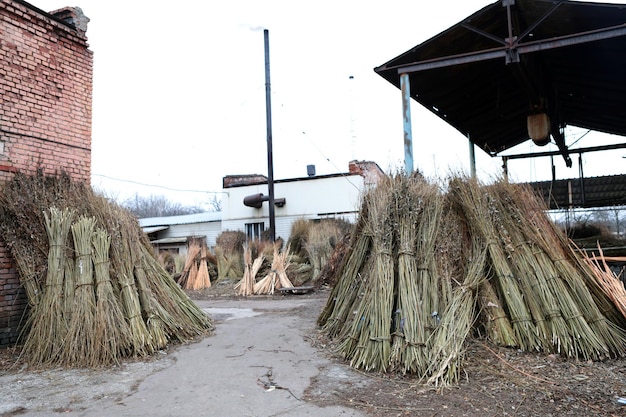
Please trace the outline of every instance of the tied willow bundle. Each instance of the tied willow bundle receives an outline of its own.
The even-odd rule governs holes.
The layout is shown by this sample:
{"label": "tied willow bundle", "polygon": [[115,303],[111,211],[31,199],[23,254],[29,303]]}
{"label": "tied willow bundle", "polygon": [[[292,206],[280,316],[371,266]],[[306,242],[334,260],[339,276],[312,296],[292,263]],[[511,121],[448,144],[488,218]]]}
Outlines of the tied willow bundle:
{"label": "tied willow bundle", "polygon": [[75,275],[74,306],[63,350],[63,363],[72,366],[92,366],[98,363],[97,352],[99,343],[93,330],[96,326],[95,317],[96,306],[92,256],[92,245],[91,240],[95,227],[95,219],[91,217],[80,217],[71,227],[75,252]]}
{"label": "tied willow bundle", "polygon": [[393,237],[392,219],[390,210],[391,200],[388,188],[381,186],[372,191],[369,207],[365,233],[372,236],[371,272],[365,291],[364,297],[360,300],[356,309],[354,320],[349,328],[349,334],[339,348],[345,357],[351,358],[350,362],[353,367],[367,370],[384,371],[388,368],[391,351],[391,338],[393,299],[394,282]]}
{"label": "tied willow bundle", "polygon": [[356,224],[350,240],[351,244],[345,258],[346,260],[342,268],[337,271],[339,278],[333,288],[325,306],[318,318],[317,323],[331,338],[337,337],[342,329],[347,328],[349,323],[354,320],[353,312],[356,305],[362,297],[367,280],[361,272],[370,251],[372,237],[364,232],[366,214],[369,201],[366,197],[362,204],[359,220]]}
{"label": "tied willow bundle", "polygon": [[459,381],[465,353],[465,342],[474,330],[487,335],[491,343],[533,352],[556,352],[566,357],[595,360],[626,354],[625,320],[592,275],[590,262],[581,263],[539,206],[538,199],[525,190],[504,182],[484,187],[474,179],[459,177],[451,178],[445,195],[418,175],[388,178],[363,196],[359,218],[350,239],[350,247],[337,273],[336,283],[318,319],[318,324],[352,366],[367,370],[409,372],[438,386]]}
{"label": "tied willow bundle", "polygon": [[[21,280],[25,286],[31,308],[28,322],[24,329],[22,357],[32,366],[103,366],[113,364],[127,357],[149,355],[165,343],[188,340],[212,332],[213,326],[211,318],[191,300],[158,262],[148,239],[131,213],[102,196],[96,195],[88,184],[73,181],[68,175],[48,176],[39,171],[34,175],[17,174],[3,186],[0,195],[0,233],[15,260]],[[145,273],[141,283],[147,303],[143,306],[138,295],[136,270]],[[157,343],[148,330],[148,322],[160,322],[161,337]],[[80,214],[81,220],[74,224],[73,239],[68,239],[72,223]],[[78,225],[83,222],[93,223],[98,227]],[[110,237],[110,244],[104,241],[105,233]],[[108,260],[105,248],[109,244]]]}
{"label": "tied willow bundle", "polygon": [[142,311],[136,284],[135,284],[133,264],[129,254],[131,251],[129,238],[125,236],[128,232],[124,229],[120,229],[122,242],[127,242],[122,246],[113,245],[112,250],[114,257],[118,259],[126,259],[120,264],[117,279],[120,286],[120,295],[122,303],[124,315],[129,324],[131,335],[130,345],[131,351],[134,355],[144,356],[153,353],[155,350],[151,335],[147,328],[142,316]]}
{"label": "tied willow bundle", "polygon": [[433,353],[428,373],[430,376],[427,382],[437,385],[445,385],[459,380],[463,355],[463,349],[465,341],[475,321],[475,314],[476,292],[485,278],[484,273],[487,255],[487,250],[482,248],[480,242],[474,242],[473,251],[474,256],[462,285],[454,289],[450,303],[442,313],[441,322],[437,328],[433,337]]}
{"label": "tied willow bundle", "polygon": [[397,308],[394,315],[394,338],[390,363],[401,371],[421,374],[425,373],[430,364],[431,336],[437,325],[437,313],[440,309],[439,278],[435,258],[428,255],[433,252],[443,208],[441,196],[437,188],[425,182],[402,177],[398,177],[394,190],[395,209],[394,216],[399,229]]}
{"label": "tied willow bundle", "polygon": [[495,280],[507,305],[516,339],[522,349],[529,351],[540,349],[542,343],[525,299],[517,277],[515,276],[506,254],[500,243],[500,238],[492,219],[495,207],[489,205],[489,198],[484,188],[480,187],[476,180],[456,178],[451,181],[450,191],[455,202],[460,205],[460,209],[466,219],[470,232],[476,238],[480,238],[488,250],[488,260]]}
{"label": "tied willow bundle", "polygon": [[98,342],[98,351],[94,356],[97,360],[98,365],[113,363],[118,363],[123,355],[129,348],[131,337],[131,331],[124,317],[121,305],[115,293],[110,277],[109,264],[110,237],[104,229],[97,229],[92,236],[94,273],[96,285],[95,337]]}
{"label": "tied willow bundle", "polygon": [[31,316],[30,330],[24,344],[24,352],[34,366],[59,363],[69,324],[63,314],[63,282],[66,257],[66,245],[74,214],[73,210],[67,209],[61,210],[55,207],[51,207],[48,212],[44,212],[45,226],[49,239],[48,266],[43,295],[40,302],[34,305],[34,310]]}

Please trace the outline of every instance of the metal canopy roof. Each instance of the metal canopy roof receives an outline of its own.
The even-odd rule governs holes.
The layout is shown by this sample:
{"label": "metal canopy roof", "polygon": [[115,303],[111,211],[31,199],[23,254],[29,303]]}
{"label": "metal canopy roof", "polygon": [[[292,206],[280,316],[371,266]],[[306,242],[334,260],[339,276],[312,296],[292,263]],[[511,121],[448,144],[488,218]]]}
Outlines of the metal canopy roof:
{"label": "metal canopy roof", "polygon": [[602,132],[626,136],[626,5],[569,1],[531,0],[502,0],[487,6],[446,30],[375,69],[377,73],[400,89],[400,74],[409,74],[411,97],[454,127],[479,147],[492,156],[528,140],[527,115],[544,111],[550,118],[550,135],[570,166],[571,162],[563,135],[563,127],[570,125]]}

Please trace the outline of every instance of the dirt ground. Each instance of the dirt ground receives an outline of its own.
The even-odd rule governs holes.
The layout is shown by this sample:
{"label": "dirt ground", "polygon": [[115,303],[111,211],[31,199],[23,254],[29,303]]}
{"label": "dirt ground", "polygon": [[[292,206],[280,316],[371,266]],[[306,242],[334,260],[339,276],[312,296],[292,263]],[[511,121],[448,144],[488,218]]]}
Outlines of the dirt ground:
{"label": "dirt ground", "polygon": [[[472,340],[468,346],[464,370],[465,376],[457,386],[440,388],[425,385],[414,378],[405,375],[364,373],[347,367],[345,361],[334,353],[332,345],[317,329],[312,329],[310,339],[320,354],[332,359],[334,365],[320,373],[305,393],[305,399],[321,405],[342,405],[356,408],[372,416],[380,417],[419,416],[447,416],[451,417],[474,416],[542,416],[546,417],[567,416],[626,416],[626,358],[612,359],[601,362],[584,362],[564,359],[556,355],[541,355],[492,346],[480,340]],[[233,295],[234,291],[226,283],[207,290],[189,294],[193,298],[200,299],[208,297]],[[323,307],[330,290],[322,290],[308,296],[321,297],[320,311],[314,312],[316,318]],[[342,373],[342,378],[336,378],[337,371]],[[325,378],[333,381],[331,386]]]}
{"label": "dirt ground", "polygon": [[[467,358],[464,368],[464,378],[457,386],[441,388],[424,385],[410,376],[366,373],[352,369],[333,352],[333,346],[313,325],[330,291],[323,289],[309,294],[289,296],[313,298],[314,311],[294,311],[302,320],[306,338],[316,349],[317,353],[331,360],[311,382],[302,399],[322,406],[339,405],[356,409],[367,415],[380,417],[413,416],[448,416],[452,417],[471,416],[626,416],[626,406],[620,403],[626,400],[626,359],[613,359],[602,362],[581,362],[563,359],[554,355],[539,355],[491,346],[480,340],[472,340],[467,347]],[[236,296],[231,283],[225,283],[206,290],[189,293],[192,299],[201,300]],[[20,363],[16,363],[16,351],[12,349],[0,350],[0,375],[19,372],[28,373]],[[0,414],[0,417],[21,415],[18,409],[8,414]],[[147,360],[153,368],[160,359],[151,358]]]}

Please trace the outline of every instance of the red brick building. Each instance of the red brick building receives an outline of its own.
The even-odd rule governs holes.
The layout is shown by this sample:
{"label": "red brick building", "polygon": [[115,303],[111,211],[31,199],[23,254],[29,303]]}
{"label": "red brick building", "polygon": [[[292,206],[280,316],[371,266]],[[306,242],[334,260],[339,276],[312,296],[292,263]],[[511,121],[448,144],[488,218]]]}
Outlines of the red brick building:
{"label": "red brick building", "polygon": [[[66,8],[47,13],[30,4],[20,0],[0,0],[0,187],[16,172],[33,173],[39,169],[46,173],[66,172],[78,180],[90,182],[91,162],[92,84],[93,53],[88,49],[86,33],[88,20],[79,8]],[[26,296],[20,285],[16,270],[4,242],[0,241],[0,347],[16,342],[27,303]]]}

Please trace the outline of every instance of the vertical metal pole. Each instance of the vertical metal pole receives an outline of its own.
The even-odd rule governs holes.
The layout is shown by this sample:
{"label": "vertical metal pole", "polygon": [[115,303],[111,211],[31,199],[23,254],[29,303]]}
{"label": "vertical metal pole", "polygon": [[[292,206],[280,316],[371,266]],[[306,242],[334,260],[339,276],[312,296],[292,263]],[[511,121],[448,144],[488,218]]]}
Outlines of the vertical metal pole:
{"label": "vertical metal pole", "polygon": [[264,28],[265,64],[265,79],[266,101],[266,115],[267,137],[267,150],[268,172],[268,190],[269,198],[268,202],[269,206],[269,226],[270,238],[273,243],[275,240],[275,201],[274,190],[273,167],[272,133],[271,102],[270,66],[269,53],[269,31]]}
{"label": "vertical metal pole", "polygon": [[404,130],[404,147],[405,167],[406,175],[412,174],[413,170],[413,154],[412,131],[411,124],[410,101],[410,87],[409,74],[405,73],[400,75],[400,81],[402,93],[403,126]]}
{"label": "vertical metal pole", "polygon": [[476,178],[476,169],[475,150],[475,146],[473,142],[471,141],[469,133],[468,134],[468,138],[470,157],[470,170],[471,176],[472,178]]}
{"label": "vertical metal pole", "polygon": [[583,206],[586,204],[585,192],[584,183],[583,162],[582,157],[582,153],[579,153],[579,172],[581,196],[581,202]]}
{"label": "vertical metal pole", "polygon": [[508,181],[508,158],[505,156],[502,157],[503,166],[502,164],[504,179],[506,181]]}

